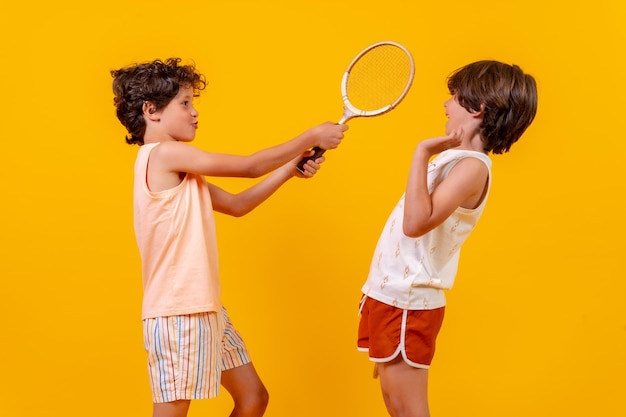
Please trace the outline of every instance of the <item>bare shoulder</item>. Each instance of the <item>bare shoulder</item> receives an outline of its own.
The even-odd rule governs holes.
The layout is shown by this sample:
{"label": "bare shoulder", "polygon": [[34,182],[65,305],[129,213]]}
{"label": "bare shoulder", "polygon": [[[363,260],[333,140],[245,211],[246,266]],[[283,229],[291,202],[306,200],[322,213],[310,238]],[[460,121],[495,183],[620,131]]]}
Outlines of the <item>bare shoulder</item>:
{"label": "bare shoulder", "polygon": [[167,141],[161,143],[153,149],[151,156],[151,160],[156,163],[162,164],[171,169],[179,166],[178,161],[184,161],[192,158],[196,155],[203,152],[190,144],[176,141]]}
{"label": "bare shoulder", "polygon": [[196,147],[192,144],[184,142],[172,141],[163,142],[154,149],[151,159],[160,171],[173,173],[190,173],[208,176],[240,176],[240,157],[231,155],[208,152]]}
{"label": "bare shoulder", "polygon": [[158,154],[164,154],[193,151],[194,147],[189,144],[177,141],[166,141],[161,143],[153,149],[153,153]]}
{"label": "bare shoulder", "polygon": [[489,174],[489,170],[486,164],[478,158],[472,157],[465,157],[457,163],[451,171],[448,178],[453,180],[458,188],[463,191],[462,193],[465,197],[460,206],[467,208],[474,208],[480,204],[485,193],[488,182]]}
{"label": "bare shoulder", "polygon": [[158,192],[176,187],[182,180],[184,176],[184,170],[176,169],[177,161],[184,158],[186,149],[191,147],[187,144],[175,142],[162,142],[151,151],[148,167],[147,183],[150,190],[154,192]]}
{"label": "bare shoulder", "polygon": [[488,175],[489,170],[485,162],[476,157],[466,156],[461,159],[455,166],[452,170],[459,170],[463,171],[467,173],[472,173],[472,172],[477,174]]}

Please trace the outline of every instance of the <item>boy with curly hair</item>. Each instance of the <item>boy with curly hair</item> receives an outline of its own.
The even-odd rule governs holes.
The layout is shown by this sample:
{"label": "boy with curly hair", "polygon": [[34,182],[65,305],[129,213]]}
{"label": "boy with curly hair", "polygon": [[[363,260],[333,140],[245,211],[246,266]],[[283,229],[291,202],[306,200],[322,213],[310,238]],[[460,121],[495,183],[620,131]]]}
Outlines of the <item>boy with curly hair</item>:
{"label": "boy with curly hair", "polygon": [[[198,128],[198,113],[192,101],[206,85],[204,77],[193,65],[181,65],[181,58],[171,58],[134,65],[111,71],[117,117],[129,132],[126,142],[140,146],[135,163],[134,184],[134,228],[142,262],[143,299],[142,318],[154,407],[153,417],[186,417],[191,400],[216,397],[222,384],[232,396],[235,404],[231,417],[258,417],[264,414],[268,401],[268,393],[253,366],[242,338],[233,326],[221,301],[214,210],[231,216],[243,216],[263,202],[292,177],[308,178],[315,174],[324,158],[306,162],[303,174],[295,168],[302,156],[311,156],[313,146],[331,150],[338,146],[347,127],[328,122],[310,129],[291,140],[246,156],[206,152],[190,145]],[[205,180],[205,176],[255,178],[270,173],[266,178],[240,193],[233,194]]]}

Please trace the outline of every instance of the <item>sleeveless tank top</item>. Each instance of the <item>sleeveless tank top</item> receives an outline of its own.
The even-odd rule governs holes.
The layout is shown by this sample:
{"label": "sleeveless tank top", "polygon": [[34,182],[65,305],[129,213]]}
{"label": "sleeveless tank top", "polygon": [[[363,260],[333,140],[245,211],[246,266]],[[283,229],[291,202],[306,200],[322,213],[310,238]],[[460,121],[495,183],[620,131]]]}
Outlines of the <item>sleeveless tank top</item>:
{"label": "sleeveless tank top", "polygon": [[218,258],[215,223],[211,198],[208,186],[203,176],[187,173],[182,182],[172,189],[156,192],[149,191],[147,180],[147,169],[151,152],[159,143],[141,145],[136,159],[134,174],[134,229],[142,263],[143,302],[142,309],[142,318],[190,314],[202,312],[221,310]]}
{"label": "sleeveless tank top", "polygon": [[369,275],[362,289],[364,294],[381,302],[404,309],[419,310],[439,308],[445,305],[444,289],[450,289],[453,285],[457,272],[461,246],[475,226],[482,213],[486,203],[491,183],[491,161],[488,156],[480,152],[461,150],[446,150],[431,161],[428,168],[428,185],[430,193],[445,178],[458,161],[464,158],[471,157],[481,160],[489,170],[487,189],[479,206],[475,209],[457,208],[443,223],[424,235],[416,238],[409,237],[403,234],[404,194],[400,199],[388,219],[379,238],[371,264]]}

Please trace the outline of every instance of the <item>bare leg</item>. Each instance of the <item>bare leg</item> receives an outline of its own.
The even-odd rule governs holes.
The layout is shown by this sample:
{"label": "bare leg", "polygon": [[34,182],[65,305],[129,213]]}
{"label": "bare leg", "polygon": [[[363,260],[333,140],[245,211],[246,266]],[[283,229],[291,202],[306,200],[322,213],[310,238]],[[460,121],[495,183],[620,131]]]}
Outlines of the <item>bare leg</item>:
{"label": "bare leg", "polygon": [[401,356],[399,356],[391,362],[379,364],[378,368],[383,396],[388,411],[391,417],[429,417],[427,388],[428,376],[428,370],[413,367],[409,365],[403,360]]}
{"label": "bare leg", "polygon": [[163,403],[154,403],[153,410],[153,417],[186,417],[190,403],[190,400],[178,400],[178,401]]}
{"label": "bare leg", "polygon": [[269,395],[266,389],[251,362],[248,364],[222,372],[221,379],[222,384],[232,397],[234,402],[234,408],[229,417],[261,417],[265,413],[269,400]]}

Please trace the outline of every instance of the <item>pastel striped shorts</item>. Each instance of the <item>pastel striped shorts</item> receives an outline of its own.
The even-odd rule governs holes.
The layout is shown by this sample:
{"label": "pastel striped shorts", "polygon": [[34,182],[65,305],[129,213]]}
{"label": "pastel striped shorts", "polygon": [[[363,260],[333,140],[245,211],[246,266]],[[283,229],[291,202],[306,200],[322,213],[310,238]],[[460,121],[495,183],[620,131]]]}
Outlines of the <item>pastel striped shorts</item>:
{"label": "pastel striped shorts", "polygon": [[239,333],[233,326],[225,308],[218,312],[208,312],[179,316],[157,317],[143,320],[144,343],[148,356],[148,367],[153,399],[155,403],[169,402],[179,400],[192,400],[216,397],[219,393],[221,372],[249,363],[250,358],[244,342]]}

